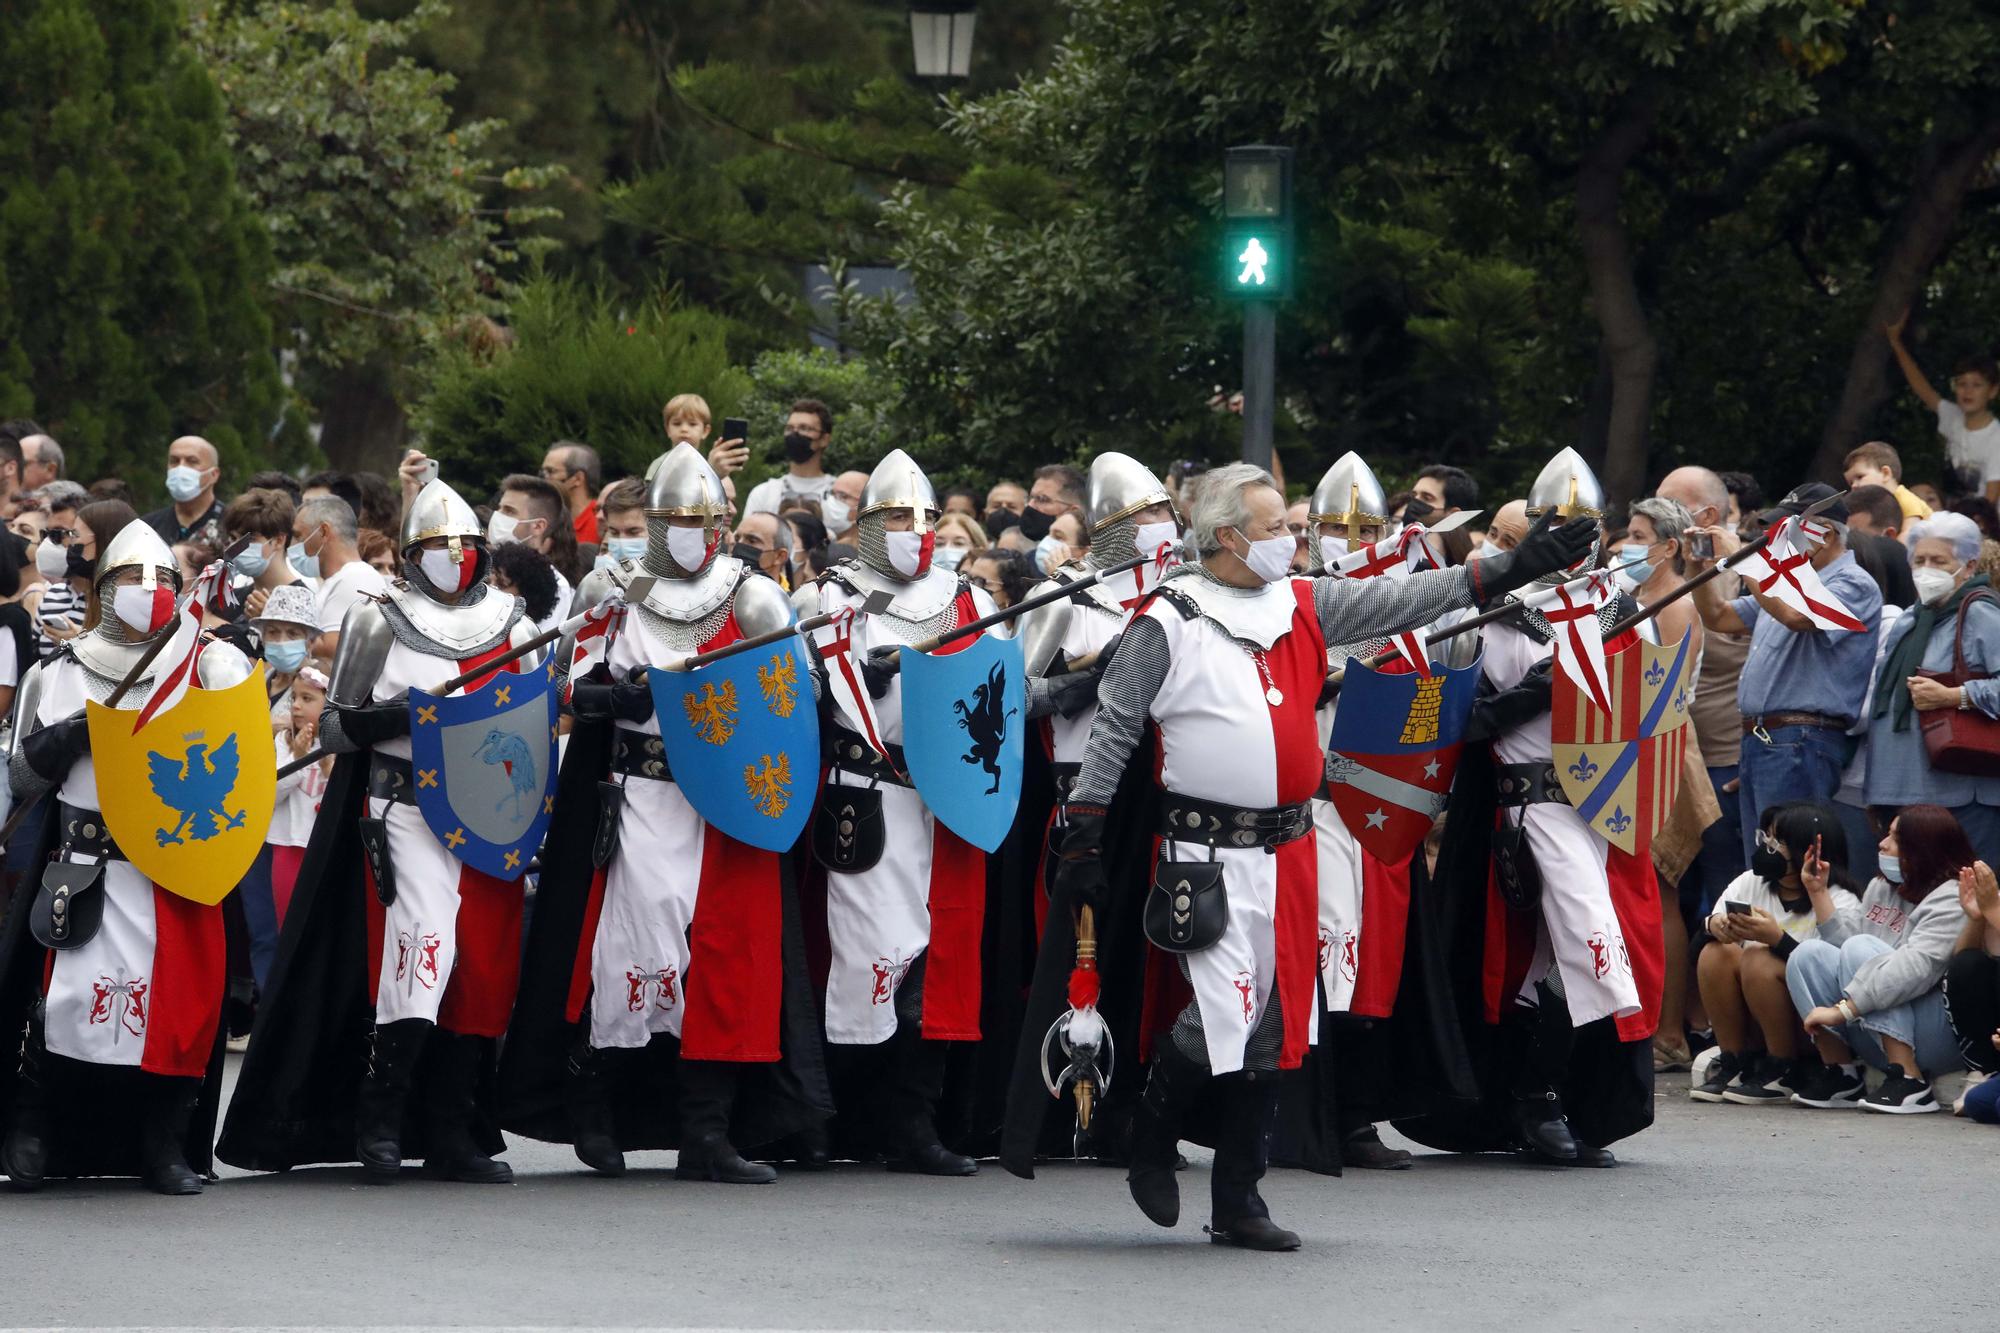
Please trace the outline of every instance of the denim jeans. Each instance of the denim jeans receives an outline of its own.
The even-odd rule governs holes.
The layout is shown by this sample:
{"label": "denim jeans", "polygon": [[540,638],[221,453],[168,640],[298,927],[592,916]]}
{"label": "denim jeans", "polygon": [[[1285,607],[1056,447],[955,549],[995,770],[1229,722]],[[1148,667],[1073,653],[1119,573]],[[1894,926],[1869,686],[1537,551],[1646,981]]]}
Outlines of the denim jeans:
{"label": "denim jeans", "polygon": [[1738,766],[1731,765],[1706,769],[1721,811],[1720,818],[1703,832],[1701,849],[1696,860],[1683,880],[1680,894],[1683,914],[1693,921],[1703,920],[1712,913],[1723,891],[1746,867],[1737,794],[1723,789],[1738,776]]}
{"label": "denim jeans", "polygon": [[[1910,1001],[1862,1015],[1857,1022],[1827,1029],[1847,1043],[1857,1057],[1878,1070],[1886,1069],[1887,1063],[1880,1041],[1884,1036],[1912,1046],[1920,1070],[1929,1077],[1963,1068],[1964,1059],[1946,1012],[1942,987],[1935,987]],[[1878,937],[1858,934],[1837,947],[1819,939],[1802,942],[1786,963],[1786,982],[1794,1004],[1802,1018],[1815,1007],[1835,1005],[1857,972],[1870,959],[1892,951],[1892,946]]]}
{"label": "denim jeans", "polygon": [[1752,854],[1760,813],[1774,804],[1797,800],[1829,800],[1839,788],[1848,750],[1848,737],[1830,728],[1794,726],[1767,731],[1768,742],[1753,733],[1744,735],[1739,770],[1740,786],[1738,797],[1742,854],[1746,867]]}
{"label": "denim jeans", "polygon": [[249,954],[252,971],[260,991],[268,985],[268,975],[276,953],[279,931],[272,889],[271,869],[272,853],[270,845],[266,843],[237,887],[249,940]]}

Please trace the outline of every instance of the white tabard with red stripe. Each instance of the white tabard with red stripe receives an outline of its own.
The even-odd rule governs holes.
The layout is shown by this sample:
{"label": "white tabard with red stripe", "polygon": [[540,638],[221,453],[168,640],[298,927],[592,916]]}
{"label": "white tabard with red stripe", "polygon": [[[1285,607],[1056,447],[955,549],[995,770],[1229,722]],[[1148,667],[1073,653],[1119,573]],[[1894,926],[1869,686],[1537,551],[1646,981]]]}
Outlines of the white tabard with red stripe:
{"label": "white tabard with red stripe", "polygon": [[[1358,949],[1363,917],[1363,890],[1361,849],[1331,802],[1315,796],[1312,802],[1318,867],[1318,968],[1325,1005],[1330,1012],[1346,1012],[1351,1006],[1358,970]],[[1330,736],[1338,705],[1337,698],[1317,710],[1318,734],[1323,747]],[[1337,669],[1346,665],[1329,654],[1330,666]]]}
{"label": "white tabard with red stripe", "polygon": [[[914,788],[885,783],[880,785],[885,846],[878,864],[860,874],[827,873],[827,923],[830,957],[825,997],[826,1038],[834,1044],[871,1045],[888,1040],[896,1031],[895,999],[911,967],[930,945],[934,849],[940,828]],[[896,675],[881,699],[872,700],[871,719],[858,717],[839,688],[833,693],[838,724],[859,735],[874,726],[883,745],[900,745],[903,739],[901,677]],[[875,617],[857,613],[851,622],[852,651],[825,659],[830,677],[850,670],[855,688],[866,697],[858,666],[874,647],[904,643]],[[913,606],[949,599],[958,586],[956,575],[935,567],[905,595]],[[859,609],[862,600],[831,581],[821,584],[823,612]],[[870,786],[868,779],[834,768],[827,777],[829,786]],[[997,609],[984,591],[974,588],[973,601],[978,617]],[[976,1038],[977,1032],[940,1033],[927,1024],[925,1035],[962,1039]]]}
{"label": "white tabard with red stripe", "polygon": [[[1609,847],[1567,803],[1540,802],[1525,806],[1526,842],[1542,880],[1541,932],[1536,963],[1529,969],[1524,996],[1547,971],[1544,961],[1551,958],[1559,973],[1575,1027],[1604,1017],[1633,1015],[1642,1008],[1627,945],[1614,905],[1606,868]],[[1518,683],[1534,664],[1550,656],[1553,646],[1540,643],[1503,622],[1484,630],[1483,672],[1496,688],[1505,690]],[[1552,756],[1552,716],[1544,711],[1531,721],[1494,739],[1494,757],[1500,764],[1549,763]]]}
{"label": "white tabard with red stripe", "polygon": [[[1172,582],[1226,618],[1236,638],[1207,616],[1190,620],[1165,601],[1152,601],[1144,612],[1164,630],[1169,668],[1150,711],[1161,738],[1160,782],[1169,792],[1253,809],[1305,802],[1322,781],[1324,758],[1314,712],[1326,654],[1307,580],[1284,580],[1254,591],[1231,590],[1195,577]],[[1279,1063],[1295,1068],[1316,1031],[1313,973],[1318,928],[1316,838],[1310,834],[1273,852],[1258,848],[1214,848],[1162,838],[1158,855],[1167,860],[1222,861],[1229,907],[1226,931],[1214,947],[1184,956],[1202,1020],[1211,1069],[1218,1075],[1243,1069],[1246,1044],[1280,987],[1287,1034]],[[1244,641],[1264,646],[1265,670]],[[1271,703],[1273,685],[1282,699]]]}

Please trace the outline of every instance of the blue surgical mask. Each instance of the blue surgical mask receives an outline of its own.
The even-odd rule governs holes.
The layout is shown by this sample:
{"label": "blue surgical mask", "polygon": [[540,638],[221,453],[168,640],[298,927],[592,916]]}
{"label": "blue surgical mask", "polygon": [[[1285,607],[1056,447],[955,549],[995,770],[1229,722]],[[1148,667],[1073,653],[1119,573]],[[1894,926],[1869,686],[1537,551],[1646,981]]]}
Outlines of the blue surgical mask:
{"label": "blue surgical mask", "polygon": [[1052,573],[1066,550],[1065,544],[1052,535],[1045,535],[1038,541],[1035,551],[1036,565],[1046,573]]}
{"label": "blue surgical mask", "polygon": [[610,555],[615,561],[636,560],[644,556],[647,544],[647,537],[621,537],[613,536],[605,539],[601,551]]}
{"label": "blue surgical mask", "polygon": [[965,548],[938,546],[934,550],[934,563],[943,568],[956,571],[969,551]]}
{"label": "blue surgical mask", "polygon": [[1880,874],[1889,883],[1894,885],[1903,883],[1903,874],[1899,856],[1885,853],[1878,853],[1878,865]]}
{"label": "blue surgical mask", "polygon": [[235,555],[230,563],[236,572],[248,578],[255,579],[263,575],[269,567],[270,560],[261,543],[253,542]]}
{"label": "blue surgical mask", "polygon": [[307,554],[304,541],[291,543],[287,550],[287,559],[294,571],[303,578],[317,580],[320,576],[320,557],[316,554]]}
{"label": "blue surgical mask", "polygon": [[[1625,567],[1620,571],[1635,585],[1643,585],[1655,571],[1655,564],[1644,560],[1650,548],[1642,544],[1625,544],[1620,547],[1616,563]],[[1627,564],[1636,560],[1643,563]]]}
{"label": "blue surgical mask", "polygon": [[264,659],[274,672],[287,674],[297,672],[305,664],[308,644],[304,639],[280,642],[265,642],[264,647]]}
{"label": "blue surgical mask", "polygon": [[200,494],[203,488],[200,470],[185,466],[174,466],[169,468],[166,477],[166,488],[170,496],[178,503],[186,503]]}

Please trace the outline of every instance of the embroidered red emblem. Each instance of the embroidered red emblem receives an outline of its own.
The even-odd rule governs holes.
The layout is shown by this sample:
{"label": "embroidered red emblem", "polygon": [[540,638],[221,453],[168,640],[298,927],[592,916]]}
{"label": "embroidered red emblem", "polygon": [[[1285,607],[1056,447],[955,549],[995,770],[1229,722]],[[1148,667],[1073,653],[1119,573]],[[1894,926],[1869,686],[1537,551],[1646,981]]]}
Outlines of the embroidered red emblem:
{"label": "embroidered red emblem", "polygon": [[426,989],[435,989],[440,979],[439,953],[442,939],[435,933],[422,932],[420,923],[408,931],[398,931],[398,946],[396,980],[405,984],[406,991],[413,992],[415,984],[421,983]]}
{"label": "embroidered red emblem", "polygon": [[1353,931],[1343,932],[1341,959],[1341,972],[1344,978],[1351,982],[1355,980],[1358,972],[1357,939]]}
{"label": "embroidered red emblem", "polygon": [[880,957],[870,965],[873,979],[870,999],[871,1005],[881,1005],[891,1001],[910,965],[910,960],[902,959],[898,950],[895,957]]}
{"label": "embroidered red emblem", "polygon": [[1332,956],[1334,941],[1332,934],[1322,927],[1318,936],[1317,959],[1317,970],[1324,974],[1327,970]]}
{"label": "embroidered red emblem", "polygon": [[671,1010],[678,1002],[677,969],[670,966],[665,968],[629,970],[625,973],[628,985],[627,1012],[639,1012],[647,1007],[649,999],[661,1010]]}
{"label": "embroidered red emblem", "polygon": [[1611,964],[1610,944],[1603,932],[1590,935],[1586,942],[1592,953],[1593,976],[1600,979],[1608,974]]}
{"label": "embroidered red emblem", "polygon": [[125,978],[122,973],[117,977],[102,975],[92,985],[93,999],[87,1022],[92,1025],[110,1024],[115,1046],[123,1033],[144,1037],[146,1024],[146,998],[150,984],[143,978]]}
{"label": "embroidered red emblem", "polygon": [[1238,991],[1241,998],[1244,1023],[1251,1023],[1254,1013],[1254,979],[1249,972],[1240,972],[1232,984]]}

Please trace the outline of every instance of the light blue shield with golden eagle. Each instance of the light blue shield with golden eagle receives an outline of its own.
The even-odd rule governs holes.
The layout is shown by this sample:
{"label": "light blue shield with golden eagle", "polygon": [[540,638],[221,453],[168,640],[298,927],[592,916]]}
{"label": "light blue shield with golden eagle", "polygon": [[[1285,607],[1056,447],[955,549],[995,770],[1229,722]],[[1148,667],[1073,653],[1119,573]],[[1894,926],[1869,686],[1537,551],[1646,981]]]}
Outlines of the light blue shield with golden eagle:
{"label": "light blue shield with golden eagle", "polygon": [[647,672],[670,775],[701,817],[720,832],[751,846],[781,853],[794,846],[813,807],[818,781],[819,749],[818,716],[801,639],[795,635],[776,643],[738,653],[690,671],[654,670]]}
{"label": "light blue shield with golden eagle", "polygon": [[553,810],[557,751],[557,702],[551,663],[523,672],[498,671],[466,694],[445,696],[410,690],[412,763],[415,803],[431,830],[457,858],[473,868],[507,881],[521,877],[540,846]]}

